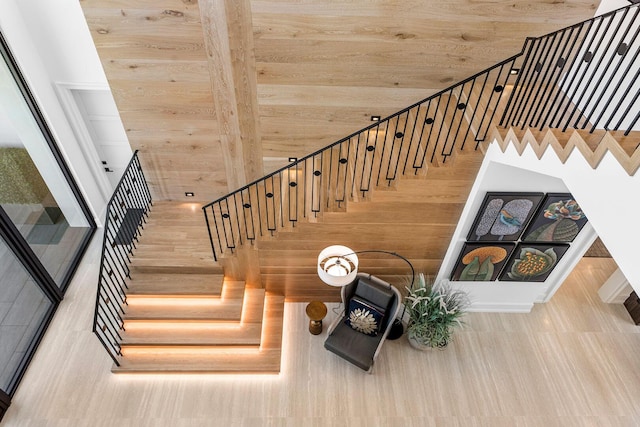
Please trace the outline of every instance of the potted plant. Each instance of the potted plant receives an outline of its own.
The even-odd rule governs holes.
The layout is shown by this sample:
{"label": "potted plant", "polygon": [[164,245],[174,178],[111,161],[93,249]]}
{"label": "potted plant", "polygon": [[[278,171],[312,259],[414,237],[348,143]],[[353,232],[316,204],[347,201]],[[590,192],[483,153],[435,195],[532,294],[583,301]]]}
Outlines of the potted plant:
{"label": "potted plant", "polygon": [[425,278],[424,273],[419,273],[415,285],[407,288],[408,293],[405,299],[405,308],[409,315],[407,334],[409,341],[413,347],[423,350],[434,348],[444,348],[449,342],[454,328],[462,324],[461,319],[470,303],[468,295],[465,291],[454,289],[446,281],[435,285]]}

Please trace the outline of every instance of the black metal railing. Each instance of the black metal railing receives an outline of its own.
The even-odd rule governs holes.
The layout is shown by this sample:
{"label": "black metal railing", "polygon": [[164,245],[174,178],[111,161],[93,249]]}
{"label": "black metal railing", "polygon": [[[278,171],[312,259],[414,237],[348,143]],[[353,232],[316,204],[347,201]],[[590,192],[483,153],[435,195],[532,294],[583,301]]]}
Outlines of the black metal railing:
{"label": "black metal railing", "polygon": [[425,173],[429,164],[446,164],[458,151],[476,150],[499,120],[502,126],[582,128],[590,125],[592,133],[597,126],[613,130],[626,126],[629,132],[637,121],[640,65],[638,59],[638,4],[626,7],[539,38],[528,38],[520,53],[307,156],[204,206],[203,210],[208,228],[214,258],[265,235],[293,226],[302,218],[313,218],[328,209],[343,209],[346,201],[367,197],[375,186],[392,185],[400,175]]}
{"label": "black metal railing", "polygon": [[127,303],[126,291],[127,287],[127,278],[131,279],[129,264],[139,236],[153,201],[137,155],[136,151],[124,172],[108,204],[104,228],[104,236],[94,317],[93,331],[116,364],[119,365],[118,356],[122,356],[120,345],[124,321],[123,322],[124,307]]}
{"label": "black metal railing", "polygon": [[637,101],[640,93],[640,69],[638,58],[640,51],[640,8],[635,4],[606,14],[538,38],[527,39],[523,50],[524,58],[519,75],[501,120],[500,125],[543,129],[547,128],[570,129],[587,129],[591,133],[597,129],[624,130],[626,136],[638,122],[640,115]]}

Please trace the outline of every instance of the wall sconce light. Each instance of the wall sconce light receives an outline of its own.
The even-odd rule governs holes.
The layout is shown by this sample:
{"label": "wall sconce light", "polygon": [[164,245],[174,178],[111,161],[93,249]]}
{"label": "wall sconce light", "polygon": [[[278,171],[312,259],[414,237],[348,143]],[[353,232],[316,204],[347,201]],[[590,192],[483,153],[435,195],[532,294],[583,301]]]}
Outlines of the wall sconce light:
{"label": "wall sconce light", "polygon": [[379,121],[381,120],[381,116],[377,115],[372,115],[371,117],[371,121]]}
{"label": "wall sconce light", "polygon": [[512,75],[518,75],[520,70],[519,68],[511,68],[509,74]]}
{"label": "wall sconce light", "polygon": [[185,192],[185,196],[188,197],[194,197],[195,193],[194,195],[194,192]]}
{"label": "wall sconce light", "polygon": [[290,163],[297,162],[298,158],[296,157],[288,157],[288,160]]}

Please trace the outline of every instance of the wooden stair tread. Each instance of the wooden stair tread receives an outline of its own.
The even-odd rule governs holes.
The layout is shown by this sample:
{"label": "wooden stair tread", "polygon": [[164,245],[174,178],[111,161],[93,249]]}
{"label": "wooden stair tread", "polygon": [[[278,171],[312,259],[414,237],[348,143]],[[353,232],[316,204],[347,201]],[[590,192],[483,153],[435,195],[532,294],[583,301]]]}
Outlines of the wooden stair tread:
{"label": "wooden stair tread", "polygon": [[168,320],[175,321],[210,321],[239,320],[242,308],[242,301],[237,301],[232,304],[229,303],[217,306],[211,304],[206,305],[174,307],[169,310],[163,306],[129,307],[124,316],[125,321],[137,320],[142,321]]}
{"label": "wooden stair tread", "polygon": [[260,346],[262,323],[244,323],[236,327],[221,327],[217,325],[199,328],[183,328],[177,327],[171,328],[151,329],[147,328],[139,329],[131,327],[122,333],[121,347],[140,346],[161,346],[165,347],[176,346],[234,346],[238,345],[249,346]]}
{"label": "wooden stair tread", "polygon": [[274,349],[263,351],[258,351],[253,354],[241,354],[231,349],[220,354],[202,355],[195,354],[191,355],[178,354],[174,355],[137,355],[133,357],[123,358],[121,365],[112,368],[112,372],[117,373],[268,373],[277,374],[280,370],[280,351]]}
{"label": "wooden stair tread", "polygon": [[199,295],[219,296],[223,285],[224,276],[220,274],[190,274],[170,273],[166,274],[152,273],[141,273],[132,275],[132,280],[128,280],[128,295],[169,295],[173,296],[186,295],[194,296]]}
{"label": "wooden stair tread", "polygon": [[203,214],[198,204],[194,210],[194,204],[165,201],[159,201],[154,204],[140,237],[133,252],[131,267],[132,271],[146,273],[160,273],[223,274],[223,268],[214,260],[206,229],[206,225]]}
{"label": "wooden stair tread", "polygon": [[188,259],[177,259],[165,258],[161,259],[153,258],[140,258],[134,257],[130,266],[131,271],[135,273],[147,273],[169,274],[174,273],[197,274],[223,274],[223,268],[212,261],[214,260],[208,260],[208,262]]}
{"label": "wooden stair tread", "polygon": [[247,306],[244,311],[248,315],[261,310],[263,306],[264,289],[244,289],[244,282],[227,282],[220,297],[178,298],[171,304],[165,304],[166,296],[156,298],[136,297],[129,296],[128,301],[129,305],[124,316],[125,321],[174,321],[178,322],[185,321],[207,322],[218,321],[238,321],[242,320],[256,322],[255,315],[247,319],[240,319],[243,312],[243,304]]}
{"label": "wooden stair tread", "polygon": [[[128,305],[124,316],[124,320],[137,320],[142,321],[146,320],[169,321],[193,321],[234,320],[239,321],[241,316],[245,291],[243,282],[227,282],[220,298],[216,297],[186,298],[179,298],[167,305],[165,297],[148,298],[143,296],[137,297],[131,295],[128,299]],[[255,295],[259,295],[258,301],[265,291],[261,289],[247,289],[246,292]]]}

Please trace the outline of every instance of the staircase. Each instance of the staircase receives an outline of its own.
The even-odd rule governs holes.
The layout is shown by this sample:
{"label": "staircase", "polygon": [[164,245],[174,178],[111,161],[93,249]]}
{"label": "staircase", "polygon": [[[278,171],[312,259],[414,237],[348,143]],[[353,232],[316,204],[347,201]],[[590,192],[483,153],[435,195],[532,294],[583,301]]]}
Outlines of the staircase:
{"label": "staircase", "polygon": [[[98,300],[115,303],[111,294],[121,295],[123,303],[101,311],[114,320],[110,326],[97,322],[96,330],[110,333],[101,339],[115,361],[114,372],[149,373],[153,372],[272,373],[279,372],[283,301],[338,300],[338,292],[320,283],[315,270],[317,255],[325,246],[338,243],[362,250],[381,248],[404,254],[417,269],[436,276],[488,145],[495,139],[502,149],[513,143],[520,152],[529,144],[540,158],[546,149],[554,149],[562,161],[579,151],[594,169],[609,150],[631,176],[640,166],[639,135],[631,130],[639,119],[637,76],[629,72],[639,70],[639,7],[634,5],[537,39],[528,39],[521,53],[202,207],[208,236],[204,231],[201,215],[193,205],[157,201],[144,225],[144,233],[126,248],[133,256],[120,271],[125,278],[123,289],[100,294]],[[381,254],[361,257],[361,269],[398,285],[407,267]],[[614,94],[603,98],[604,89],[615,86]],[[107,266],[107,278],[114,276]]]}
{"label": "staircase", "polygon": [[277,373],[280,369],[280,354],[284,297],[267,292],[262,288],[249,285],[242,281],[225,280],[222,268],[213,261],[201,214],[192,204],[162,201],[155,202],[137,246],[131,265],[131,278],[127,279],[128,289],[121,344],[122,359],[111,371],[118,373]]}

